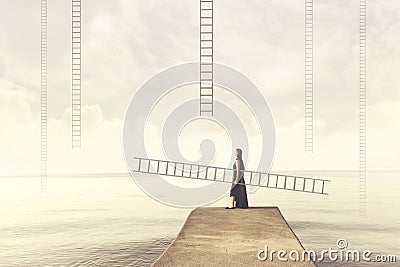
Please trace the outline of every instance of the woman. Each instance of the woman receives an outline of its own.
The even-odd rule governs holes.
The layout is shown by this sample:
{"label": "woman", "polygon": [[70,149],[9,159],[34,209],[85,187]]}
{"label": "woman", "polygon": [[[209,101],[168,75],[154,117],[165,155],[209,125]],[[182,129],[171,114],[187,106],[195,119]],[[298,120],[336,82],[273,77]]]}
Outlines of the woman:
{"label": "woman", "polygon": [[233,174],[233,183],[230,192],[231,204],[228,208],[227,206],[226,209],[233,209],[235,208],[234,203],[236,200],[236,208],[248,208],[248,204],[247,195],[244,177],[244,166],[242,158],[242,150],[238,147],[235,151],[236,160],[233,166],[234,171]]}

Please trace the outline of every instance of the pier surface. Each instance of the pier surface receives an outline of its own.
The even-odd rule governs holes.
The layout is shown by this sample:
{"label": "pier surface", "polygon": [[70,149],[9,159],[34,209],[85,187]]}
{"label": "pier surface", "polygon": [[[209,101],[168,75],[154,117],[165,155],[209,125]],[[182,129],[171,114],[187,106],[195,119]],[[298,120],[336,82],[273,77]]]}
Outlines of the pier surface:
{"label": "pier surface", "polygon": [[[168,266],[282,266],[317,266],[311,261],[294,261],[290,259],[288,254],[293,250],[298,251],[301,260],[304,248],[282,215],[278,207],[253,207],[246,209],[235,209],[227,210],[223,207],[200,207],[193,210],[189,215],[180,232],[174,241],[152,265],[153,267]],[[258,259],[257,255],[260,250],[264,250],[267,244],[269,255],[272,249],[276,251],[273,255],[272,262],[270,256],[264,261]],[[288,261],[278,260],[277,254],[279,250],[284,250],[288,253],[284,256]],[[261,253],[261,257],[266,255]]]}

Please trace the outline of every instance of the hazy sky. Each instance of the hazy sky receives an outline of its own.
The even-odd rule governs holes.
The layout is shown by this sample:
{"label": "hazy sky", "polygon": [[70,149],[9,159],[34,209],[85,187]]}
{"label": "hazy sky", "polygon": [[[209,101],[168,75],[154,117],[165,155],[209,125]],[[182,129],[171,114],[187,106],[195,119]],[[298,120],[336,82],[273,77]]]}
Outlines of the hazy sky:
{"label": "hazy sky", "polygon": [[[270,105],[275,119],[277,139],[275,160],[272,168],[276,170],[307,169],[358,169],[358,8],[359,0],[315,0],[315,154],[304,154],[304,1],[282,0],[277,1],[255,0],[216,0],[214,5],[215,37],[215,61],[233,67],[248,76],[260,89]],[[83,0],[82,81],[83,116],[82,151],[71,151],[71,1],[49,1],[48,40],[48,54],[49,172],[126,172],[122,149],[122,129],[125,112],[132,97],[141,84],[159,71],[177,64],[199,60],[199,0],[144,1],[128,0],[113,1],[97,0]],[[23,0],[1,1],[3,13],[0,19],[0,175],[39,173],[40,153],[40,1]],[[367,159],[369,168],[400,168],[400,126],[398,118],[400,114],[399,65],[400,51],[400,2],[396,0],[368,0],[368,142]]]}

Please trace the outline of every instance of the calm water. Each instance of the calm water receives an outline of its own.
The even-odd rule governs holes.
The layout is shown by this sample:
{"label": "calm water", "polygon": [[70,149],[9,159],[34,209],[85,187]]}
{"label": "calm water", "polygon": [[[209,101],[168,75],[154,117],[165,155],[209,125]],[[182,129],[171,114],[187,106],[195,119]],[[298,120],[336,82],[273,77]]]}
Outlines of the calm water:
{"label": "calm water", "polygon": [[[137,189],[136,185],[129,176],[107,177],[59,177],[49,178],[47,194],[39,194],[40,180],[32,177],[0,178],[0,266],[149,266],[175,238],[191,209],[179,209],[163,205],[151,199]],[[260,206],[279,206],[283,214],[301,241],[305,248],[320,251],[329,247],[336,248],[336,241],[340,238],[346,239],[349,245],[348,249],[368,249],[378,254],[396,255],[399,263],[400,258],[400,179],[400,172],[370,173],[368,179],[368,215],[365,219],[358,216],[358,181],[356,173],[345,172],[329,173],[311,173],[315,176],[330,177],[332,181],[327,188],[330,194],[326,196],[310,195],[302,193],[260,189],[254,194],[249,194],[249,204]],[[400,266],[400,263],[370,264],[336,263],[322,262],[318,266]],[[227,201],[218,201],[211,206],[225,206]]]}

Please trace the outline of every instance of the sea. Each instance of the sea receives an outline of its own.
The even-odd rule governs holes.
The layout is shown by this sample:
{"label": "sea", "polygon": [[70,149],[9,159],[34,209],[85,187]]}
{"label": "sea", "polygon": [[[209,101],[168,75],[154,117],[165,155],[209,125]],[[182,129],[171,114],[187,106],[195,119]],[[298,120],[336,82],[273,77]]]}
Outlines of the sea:
{"label": "sea", "polygon": [[[46,194],[40,191],[40,177],[0,177],[0,266],[150,266],[173,241],[179,232],[192,208],[177,208],[160,203],[142,192],[129,174],[97,174],[93,175],[48,176]],[[317,266],[400,266],[400,171],[369,171],[367,175],[366,216],[360,215],[359,208],[359,182],[358,173],[354,171],[290,171],[286,171],[287,174],[324,178],[332,180],[326,187],[327,195],[322,195],[263,188],[248,196],[250,206],[277,206],[301,242],[305,249],[319,252],[330,249],[338,249],[337,243],[346,244],[346,249],[362,251],[370,250],[372,261],[378,256],[382,259],[391,260],[395,257],[396,262],[359,261],[331,260],[326,254],[323,260],[316,261]],[[228,206],[228,196],[208,206]]]}

